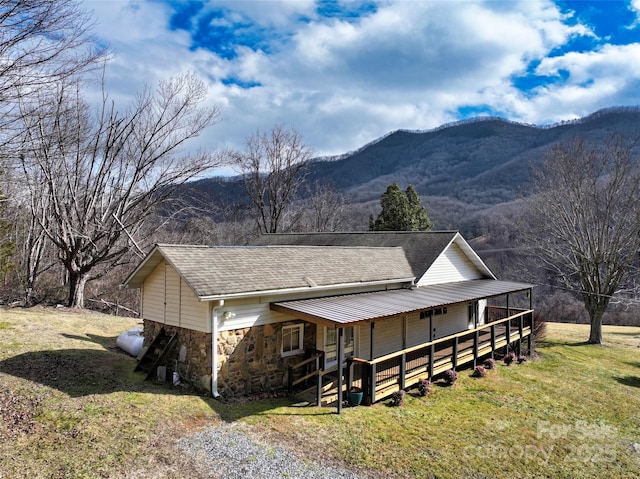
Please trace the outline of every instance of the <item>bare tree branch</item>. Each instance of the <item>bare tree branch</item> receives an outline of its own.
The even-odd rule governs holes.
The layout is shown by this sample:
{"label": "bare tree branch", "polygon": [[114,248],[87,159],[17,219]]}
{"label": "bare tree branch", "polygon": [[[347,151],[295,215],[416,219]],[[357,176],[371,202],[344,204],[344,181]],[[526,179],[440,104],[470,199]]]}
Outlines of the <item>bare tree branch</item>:
{"label": "bare tree branch", "polygon": [[268,133],[257,132],[246,139],[246,150],[242,152],[232,152],[231,157],[234,164],[242,174],[246,191],[253,206],[252,211],[258,230],[265,233],[274,233],[281,230],[283,215],[286,209],[295,198],[296,194],[303,183],[307,167],[312,155],[312,150],[302,142],[302,137],[295,129],[287,130],[281,125],[277,125]]}
{"label": "bare tree branch", "polygon": [[177,188],[189,180],[220,164],[219,157],[210,152],[181,153],[185,142],[198,136],[206,128],[218,121],[218,109],[200,106],[206,95],[205,85],[191,74],[160,83],[156,91],[145,89],[128,110],[121,114],[106,96],[99,111],[94,113],[84,102],[77,86],[63,83],[52,98],[41,97],[40,109],[23,110],[25,125],[21,156],[25,180],[32,197],[44,197],[38,208],[33,202],[32,215],[56,247],[69,276],[69,306],[83,307],[85,283],[98,277],[125,260],[146,218],[168,202]]}
{"label": "bare tree branch", "polygon": [[581,138],[554,147],[549,151],[545,162],[535,173],[535,194],[527,200],[529,243],[539,261],[569,289],[579,292],[591,321],[590,343],[602,344],[602,317],[612,299],[618,297],[622,291],[632,285],[632,273],[637,266],[640,247],[640,205],[637,200],[640,196],[640,165],[636,151],[637,140],[612,135],[604,145],[594,145]]}

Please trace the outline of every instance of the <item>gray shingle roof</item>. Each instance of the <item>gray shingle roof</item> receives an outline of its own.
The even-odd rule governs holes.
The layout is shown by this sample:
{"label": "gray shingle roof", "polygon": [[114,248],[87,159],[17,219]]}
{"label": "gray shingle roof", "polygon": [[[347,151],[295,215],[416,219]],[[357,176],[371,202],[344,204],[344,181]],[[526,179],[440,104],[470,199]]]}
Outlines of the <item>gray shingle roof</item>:
{"label": "gray shingle roof", "polygon": [[145,279],[164,258],[173,266],[199,297],[221,296],[232,294],[323,286],[405,280],[415,277],[402,248],[396,247],[375,248],[361,247],[330,247],[270,246],[220,247],[177,245],[157,245],[155,249],[125,281],[126,287],[140,287]]}
{"label": "gray shingle roof", "polygon": [[432,231],[430,232],[355,232],[321,233],[267,234],[262,235],[251,243],[255,245],[285,245],[328,246],[355,246],[378,247],[402,247],[410,264],[415,277],[421,277],[456,236],[457,231]]}

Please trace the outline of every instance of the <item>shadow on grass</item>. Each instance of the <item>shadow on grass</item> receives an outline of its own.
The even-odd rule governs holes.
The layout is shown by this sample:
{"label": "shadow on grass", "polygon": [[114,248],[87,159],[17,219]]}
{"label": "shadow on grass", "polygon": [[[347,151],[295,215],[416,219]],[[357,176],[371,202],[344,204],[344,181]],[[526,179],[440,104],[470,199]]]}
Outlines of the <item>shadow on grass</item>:
{"label": "shadow on grass", "polygon": [[[116,392],[136,392],[148,394],[191,396],[202,399],[223,421],[233,422],[245,417],[264,415],[313,415],[336,414],[336,407],[317,408],[313,405],[293,407],[297,401],[288,397],[257,399],[238,398],[227,401],[216,399],[189,386],[181,387],[173,387],[170,382],[162,383],[144,380],[144,372],[133,373],[136,363],[135,359],[118,350],[80,349],[65,349],[30,352],[11,357],[0,362],[0,372],[54,389],[76,398],[93,395],[104,395]],[[97,335],[95,342],[99,344],[104,340]],[[112,341],[107,341],[107,347],[115,348]],[[287,408],[280,411],[272,412],[280,408]],[[83,336],[77,339],[89,340]]]}
{"label": "shadow on grass", "polygon": [[139,390],[135,382],[138,377],[142,379],[141,375],[133,375],[135,360],[127,356],[115,352],[93,349],[62,349],[30,352],[11,357],[0,362],[0,372],[14,376],[58,390],[73,397],[77,397],[95,394],[107,394],[117,391]]}
{"label": "shadow on grass", "polygon": [[617,336],[625,336],[636,337],[640,337],[640,332],[636,331],[630,332],[610,331],[607,331],[606,335]]}
{"label": "shadow on grass", "polygon": [[[291,398],[285,397],[280,398],[262,399],[243,401],[232,400],[228,401],[209,398],[205,399],[208,404],[221,419],[226,422],[234,422],[246,417],[257,416],[269,416],[273,417],[284,416],[310,416],[333,415],[337,414],[337,406],[324,406],[319,408],[312,404],[301,406],[296,406],[297,401]],[[353,408],[345,406],[342,410],[351,409]]]}
{"label": "shadow on grass", "polygon": [[627,376],[623,377],[614,377],[615,380],[621,384],[637,388],[640,388],[640,377],[634,376]]}
{"label": "shadow on grass", "polygon": [[568,341],[552,340],[546,339],[537,342],[537,346],[542,347],[540,348],[563,346],[575,347],[586,346],[594,346],[587,341]]}
{"label": "shadow on grass", "polygon": [[102,336],[90,334],[82,335],[77,335],[65,333],[60,333],[60,335],[68,339],[77,340],[93,343],[101,346],[106,349],[111,349],[120,350],[115,346],[117,337],[113,336]]}

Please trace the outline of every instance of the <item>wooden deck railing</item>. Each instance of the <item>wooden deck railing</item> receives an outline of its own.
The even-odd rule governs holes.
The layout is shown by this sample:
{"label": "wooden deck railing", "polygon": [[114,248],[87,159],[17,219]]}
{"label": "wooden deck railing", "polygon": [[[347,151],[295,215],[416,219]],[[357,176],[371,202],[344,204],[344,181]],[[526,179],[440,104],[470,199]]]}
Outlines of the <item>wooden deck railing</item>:
{"label": "wooden deck railing", "polygon": [[474,367],[480,357],[493,356],[498,349],[504,348],[505,353],[514,345],[519,355],[523,339],[527,339],[530,351],[533,326],[533,311],[510,309],[507,317],[505,308],[492,307],[487,317],[491,319],[503,315],[501,319],[494,320],[475,328],[396,352],[371,360],[353,358],[349,361],[353,366],[353,373],[348,375],[347,388],[350,388],[352,379],[359,381],[365,394],[365,402],[371,404],[399,390],[417,383],[420,378],[432,378],[448,370],[472,362]]}
{"label": "wooden deck railing", "polygon": [[308,358],[298,363],[290,365],[288,369],[288,388],[289,394],[292,394],[294,387],[323,372],[323,358],[324,354],[323,351],[313,350]]}

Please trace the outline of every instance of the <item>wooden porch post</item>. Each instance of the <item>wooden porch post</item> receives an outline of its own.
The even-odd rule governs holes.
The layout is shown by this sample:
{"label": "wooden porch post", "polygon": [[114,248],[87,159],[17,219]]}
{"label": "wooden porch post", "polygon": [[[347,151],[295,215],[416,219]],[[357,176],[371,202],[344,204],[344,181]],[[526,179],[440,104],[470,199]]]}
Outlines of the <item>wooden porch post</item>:
{"label": "wooden porch post", "polygon": [[[530,333],[528,337],[528,354],[531,355],[532,353],[533,339],[534,325],[534,321],[533,312],[529,312],[530,324]],[[529,309],[533,311],[532,298],[532,289],[530,288],[528,292],[529,294]]]}
{"label": "wooden porch post", "polygon": [[490,329],[491,341],[491,358],[495,360],[495,355],[494,355],[496,347],[496,345],[495,324],[492,324]]}
{"label": "wooden porch post", "polygon": [[370,356],[369,360],[371,361],[375,358],[374,353],[374,348],[375,340],[374,342],[375,332],[375,323],[373,320],[370,324]]}
{"label": "wooden porch post", "polygon": [[505,355],[509,354],[510,340],[510,334],[511,330],[510,325],[510,321],[508,321],[505,323],[506,329],[506,340],[505,351]]}
{"label": "wooden porch post", "polygon": [[479,330],[478,332],[477,327],[476,325],[476,330],[474,336],[474,357],[473,364],[474,370],[477,365],[478,356],[479,342]]}
{"label": "wooden porch post", "polygon": [[344,345],[344,328],[337,328],[338,338],[337,344],[338,378],[338,400],[337,411],[339,415],[342,412],[343,394],[343,367]]}
{"label": "wooden porch post", "polygon": [[[370,405],[373,405],[375,401],[376,375],[376,365],[374,364],[368,368],[368,374],[369,374],[367,386],[367,394],[369,395],[369,399]],[[373,361],[374,357],[375,331],[375,323],[373,320],[370,324],[370,361]]]}
{"label": "wooden porch post", "polygon": [[[511,321],[510,320],[505,323],[506,327],[506,336],[505,355],[509,354],[510,340],[510,333],[511,331],[510,326]],[[506,296],[506,314],[508,318],[510,315],[510,306],[509,301],[510,297],[508,293]]]}
{"label": "wooden porch post", "polygon": [[452,362],[452,369],[456,369],[457,368],[458,354],[458,338],[457,335],[454,339],[453,347]]}
{"label": "wooden porch post", "polygon": [[429,370],[428,374],[429,376],[429,380],[432,381],[433,374],[434,368],[434,363],[435,345],[431,343],[430,347],[429,358]]}
{"label": "wooden porch post", "polygon": [[370,392],[371,402],[372,406],[375,403],[376,399],[376,386],[377,378],[376,380],[377,372],[377,366],[375,363],[371,365],[371,369],[370,378],[371,376],[370,385]]}
{"label": "wooden porch post", "polygon": [[519,315],[519,330],[518,351],[518,355],[519,357],[522,353],[522,349],[523,331],[523,319],[524,319],[523,315]]}

